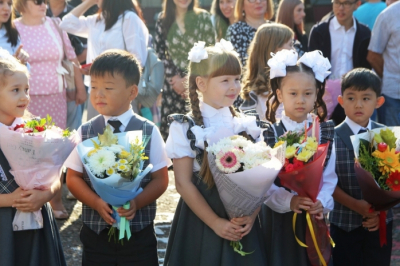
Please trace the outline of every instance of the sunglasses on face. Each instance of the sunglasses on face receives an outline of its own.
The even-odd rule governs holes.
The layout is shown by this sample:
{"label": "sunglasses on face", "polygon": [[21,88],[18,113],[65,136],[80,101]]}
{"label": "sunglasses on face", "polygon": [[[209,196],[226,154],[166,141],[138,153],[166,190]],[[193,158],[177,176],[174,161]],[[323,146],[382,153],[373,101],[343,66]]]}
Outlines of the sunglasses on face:
{"label": "sunglasses on face", "polygon": [[47,4],[47,0],[28,0],[31,1],[36,5],[39,5],[37,6],[44,4],[42,3]]}

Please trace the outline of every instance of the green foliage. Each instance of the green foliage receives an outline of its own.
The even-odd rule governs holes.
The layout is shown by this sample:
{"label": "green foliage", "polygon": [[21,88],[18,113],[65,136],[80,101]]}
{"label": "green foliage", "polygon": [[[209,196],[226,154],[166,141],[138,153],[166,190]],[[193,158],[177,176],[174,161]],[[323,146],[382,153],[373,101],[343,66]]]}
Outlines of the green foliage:
{"label": "green foliage", "polygon": [[390,148],[391,149],[396,148],[396,138],[393,132],[388,128],[384,129],[383,128],[380,132],[380,134],[383,140]]}
{"label": "green foliage", "polygon": [[386,181],[387,177],[383,176],[379,170],[379,168],[378,163],[383,160],[382,159],[372,156],[372,153],[375,149],[371,143],[365,140],[361,139],[360,142],[359,158],[358,159],[362,167],[362,168],[371,173],[373,177],[382,189],[387,190],[389,190],[388,186],[386,185]]}
{"label": "green foliage", "polygon": [[291,131],[287,131],[285,134],[278,138],[278,141],[285,141],[287,142],[287,146],[290,146],[296,143],[301,143],[301,138],[304,134],[304,131],[299,132]]}

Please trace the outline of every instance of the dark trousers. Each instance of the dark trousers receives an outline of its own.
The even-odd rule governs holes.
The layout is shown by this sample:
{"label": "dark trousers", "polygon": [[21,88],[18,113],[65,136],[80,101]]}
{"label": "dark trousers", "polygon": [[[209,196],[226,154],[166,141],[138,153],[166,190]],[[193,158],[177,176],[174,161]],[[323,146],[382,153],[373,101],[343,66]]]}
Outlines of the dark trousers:
{"label": "dark trousers", "polygon": [[330,225],[330,230],[331,236],[336,245],[332,254],[334,266],[390,266],[392,243],[392,230],[393,222],[387,223],[387,244],[382,247],[380,246],[379,231],[370,232],[366,230],[361,226],[349,232],[343,230],[333,224]]}
{"label": "dark trousers", "polygon": [[80,239],[83,245],[82,264],[84,266],[125,266],[129,265],[142,266],[158,266],[157,242],[154,230],[153,224],[150,225],[138,232],[133,233],[129,241],[124,239],[123,244],[117,243],[112,238],[109,243],[108,228],[101,231],[99,235],[84,224],[82,227],[80,234]]}

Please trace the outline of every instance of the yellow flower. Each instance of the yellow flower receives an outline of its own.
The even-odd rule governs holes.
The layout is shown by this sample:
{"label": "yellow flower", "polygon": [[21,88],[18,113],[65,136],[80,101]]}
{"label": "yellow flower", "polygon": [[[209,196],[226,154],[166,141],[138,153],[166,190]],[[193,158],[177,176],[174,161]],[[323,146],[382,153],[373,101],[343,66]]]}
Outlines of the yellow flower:
{"label": "yellow flower", "polygon": [[90,157],[96,153],[97,153],[98,149],[94,149],[90,151],[87,156]]}
{"label": "yellow flower", "polygon": [[318,146],[318,142],[317,142],[315,137],[308,137],[307,139],[305,148],[308,150],[315,152],[316,151]]}
{"label": "yellow flower", "polygon": [[127,165],[121,164],[118,166],[118,171],[125,172],[129,171],[129,167]]}
{"label": "yellow flower", "polygon": [[286,148],[285,154],[285,158],[290,159],[294,157],[296,152],[297,148],[293,146],[290,146]]}
{"label": "yellow flower", "polygon": [[380,170],[382,173],[384,175],[391,172],[395,172],[396,168],[398,169],[400,167],[399,158],[399,154],[395,154],[395,149],[390,149],[389,147],[383,152],[378,151],[380,150],[376,150],[371,154],[375,157],[382,159],[378,164],[380,166]]}
{"label": "yellow flower", "polygon": [[275,148],[285,143],[285,141],[281,141],[283,140],[279,141],[274,145],[274,149]]}
{"label": "yellow flower", "polygon": [[125,150],[123,150],[118,154],[118,158],[123,159],[127,159],[131,154],[131,153]]}
{"label": "yellow flower", "polygon": [[314,152],[306,149],[302,149],[302,150],[296,157],[299,161],[308,162],[308,161],[314,154]]}
{"label": "yellow flower", "polygon": [[126,164],[129,162],[125,159],[121,159],[117,162],[120,164]]}
{"label": "yellow flower", "polygon": [[106,170],[106,174],[109,176],[113,175],[115,172],[113,168],[110,168]]}

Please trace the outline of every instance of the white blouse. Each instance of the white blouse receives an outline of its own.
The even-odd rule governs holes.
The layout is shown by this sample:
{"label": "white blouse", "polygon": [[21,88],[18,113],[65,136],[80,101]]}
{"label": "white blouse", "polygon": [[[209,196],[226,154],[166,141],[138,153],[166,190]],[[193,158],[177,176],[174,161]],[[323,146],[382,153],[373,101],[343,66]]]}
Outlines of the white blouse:
{"label": "white blouse", "polygon": [[[19,124],[23,124],[25,123],[23,119],[19,117],[17,117],[9,127],[10,128],[12,128]],[[0,127],[3,126],[7,126],[5,125],[4,124],[0,122]]]}
{"label": "white blouse", "polygon": [[[324,208],[324,213],[327,213],[333,209],[334,205],[334,201],[332,195],[334,191],[337,184],[338,178],[335,169],[336,155],[334,142],[333,141],[332,146],[331,154],[328,163],[325,168],[323,172],[323,184],[317,198],[322,204]],[[273,185],[270,189],[267,194],[267,199],[264,203],[273,210],[280,213],[283,213],[291,211],[290,206],[290,202],[294,194],[284,189],[284,188]],[[285,115],[284,111],[282,114],[282,121],[287,131],[292,130],[292,131],[297,130],[304,128],[304,122],[300,123],[295,122]],[[313,116],[309,114],[307,118],[308,123],[313,121]]]}
{"label": "white blouse", "polygon": [[[216,109],[203,102],[200,102],[200,110],[202,114],[204,123],[204,129],[198,126],[194,126],[190,129],[196,137],[196,146],[204,150],[204,142],[221,128],[230,129],[235,134],[245,131],[255,139],[259,137],[261,130],[257,125],[255,117],[233,117],[228,106],[220,109]],[[168,157],[172,159],[186,157],[195,158],[196,156],[196,152],[190,148],[190,141],[187,137],[187,132],[189,129],[189,123],[180,123],[175,121],[171,123],[168,138],[166,142],[166,149]],[[194,160],[193,171],[200,171],[200,166],[196,160]]]}
{"label": "white blouse", "polygon": [[[105,22],[103,18],[97,22],[98,14],[85,17],[83,16],[78,18],[71,13],[64,16],[59,26],[64,30],[71,34],[86,38],[88,39],[88,43],[86,63],[92,63],[97,56],[109,49],[116,49],[126,50],[135,55],[140,62],[142,67],[145,65],[147,57],[147,48],[149,37],[148,29],[141,19],[132,11],[126,11],[123,20],[123,15],[120,15],[116,23],[109,30],[105,31]],[[89,76],[85,76],[85,85],[90,87],[90,81]],[[124,45],[124,41],[125,39],[126,49]]]}

